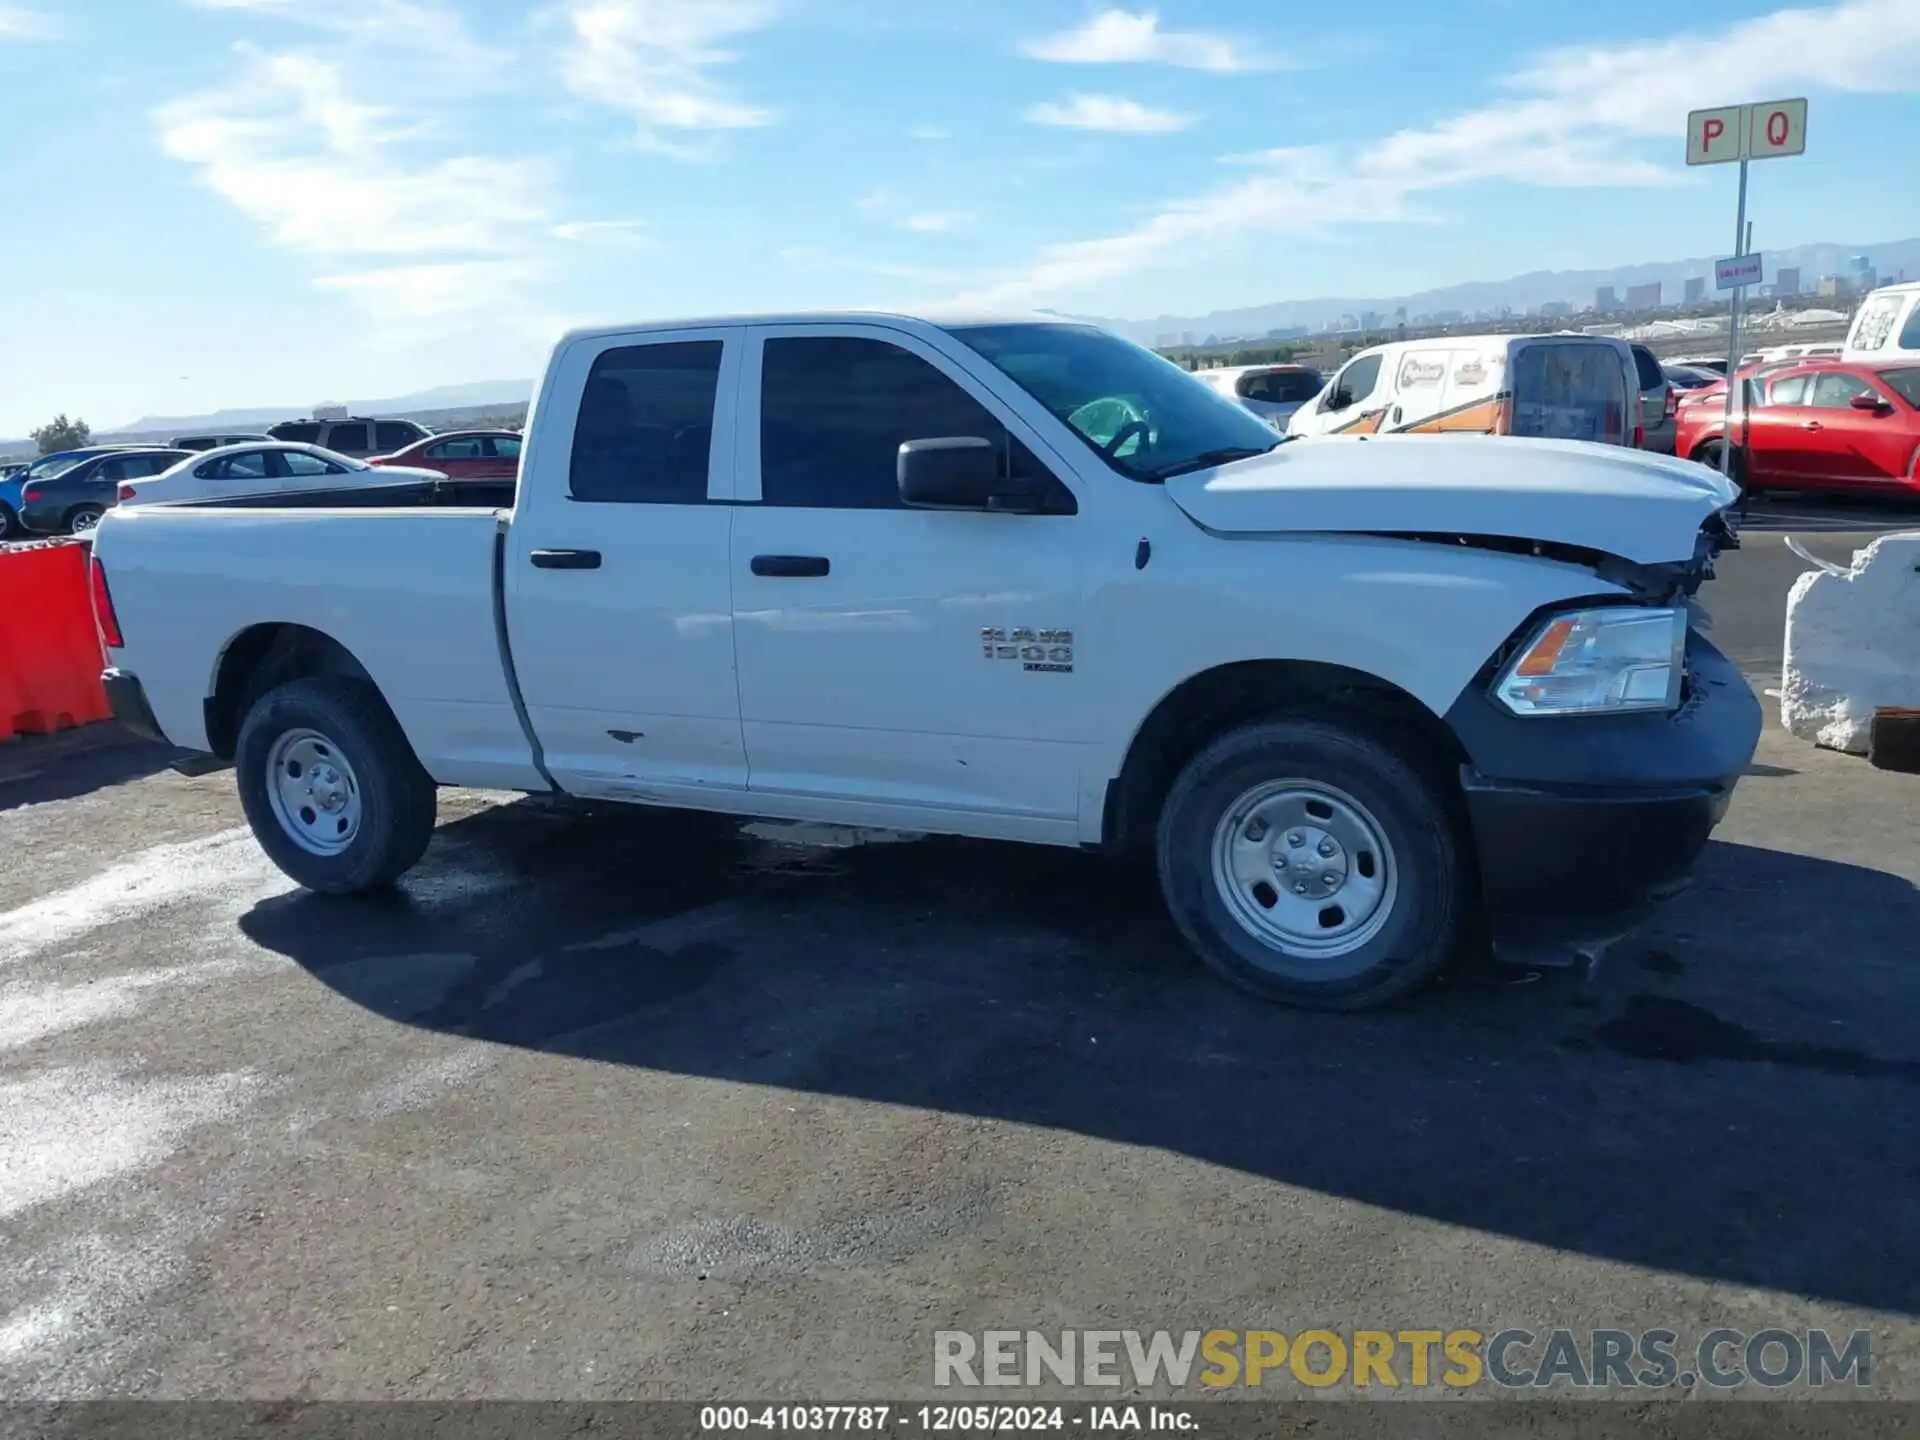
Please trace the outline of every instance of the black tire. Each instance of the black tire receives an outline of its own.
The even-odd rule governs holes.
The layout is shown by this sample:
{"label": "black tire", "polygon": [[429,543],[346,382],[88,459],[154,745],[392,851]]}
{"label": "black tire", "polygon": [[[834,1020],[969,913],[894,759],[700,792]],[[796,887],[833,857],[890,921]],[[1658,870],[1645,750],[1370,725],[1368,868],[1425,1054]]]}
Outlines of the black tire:
{"label": "black tire", "polygon": [[12,509],[4,504],[0,504],[0,541],[20,539],[24,534],[24,530]]}
{"label": "black tire", "polygon": [[80,534],[89,532],[98,524],[104,513],[102,507],[90,505],[83,505],[72,508],[64,518],[64,528],[68,534]]}
{"label": "black tire", "polygon": [[[311,678],[288,682],[268,692],[252,705],[241,727],[235,758],[239,794],[256,840],[279,868],[304,888],[323,893],[352,894],[388,885],[419,862],[431,838],[436,816],[436,788],[377,689],[364,681],[336,678]],[[350,842],[336,854],[316,854],[298,842],[277,817],[269,791],[268,764],[278,739],[292,730],[314,730],[336,746],[356,779],[361,821]]]}
{"label": "black tire", "polygon": [[[1717,471],[1722,470],[1722,454],[1725,442],[1718,440],[1709,440],[1697,447],[1690,458]],[[1731,468],[1725,472],[1745,500],[1757,492],[1748,486],[1746,477],[1745,453],[1737,448],[1732,455]]]}
{"label": "black tire", "polygon": [[[1167,798],[1158,826],[1157,859],[1163,894],[1176,925],[1208,967],[1237,987],[1267,999],[1313,1009],[1361,1011],[1405,995],[1434,977],[1458,950],[1472,914],[1473,875],[1456,806],[1450,804],[1435,766],[1410,759],[1357,723],[1301,719],[1278,719],[1233,730],[1206,747],[1185,767]],[[1341,793],[1369,813],[1392,857],[1378,863],[1386,895],[1378,929],[1348,953],[1329,959],[1295,951],[1237,919],[1214,876],[1215,839],[1236,802],[1262,784],[1286,779]],[[1372,874],[1357,857],[1358,874]]]}

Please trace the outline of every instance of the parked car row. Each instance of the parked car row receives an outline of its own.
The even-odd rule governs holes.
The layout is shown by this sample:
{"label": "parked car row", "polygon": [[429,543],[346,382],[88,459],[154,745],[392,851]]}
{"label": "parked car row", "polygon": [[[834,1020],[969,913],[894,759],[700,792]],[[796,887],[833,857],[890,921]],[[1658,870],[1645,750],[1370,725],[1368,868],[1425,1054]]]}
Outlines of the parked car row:
{"label": "parked car row", "polygon": [[[441,479],[512,480],[518,472],[521,436],[512,430],[474,430],[432,435],[411,422],[379,422],[375,434],[402,439],[402,431],[386,429],[392,423],[415,437],[398,451],[364,459],[315,444],[254,435],[185,435],[170,446],[92,447],[43,456],[0,479],[0,539],[90,532],[106,511],[121,503],[253,496],[360,484],[377,485]],[[349,422],[323,422],[323,431]]]}

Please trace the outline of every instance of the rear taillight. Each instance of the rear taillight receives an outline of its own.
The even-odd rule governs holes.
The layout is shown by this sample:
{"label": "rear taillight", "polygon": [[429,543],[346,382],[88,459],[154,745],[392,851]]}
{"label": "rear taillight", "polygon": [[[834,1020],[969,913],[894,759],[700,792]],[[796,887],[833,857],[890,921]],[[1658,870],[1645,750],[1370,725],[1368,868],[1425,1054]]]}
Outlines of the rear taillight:
{"label": "rear taillight", "polygon": [[90,576],[94,613],[97,627],[104,645],[110,648],[123,648],[124,642],[117,619],[104,569],[98,557],[94,555],[90,559]]}
{"label": "rear taillight", "polygon": [[1645,440],[1645,429],[1644,424],[1636,424],[1633,434],[1633,444],[1635,448],[1644,448]]}
{"label": "rear taillight", "polygon": [[44,493],[42,489],[29,487],[23,490],[22,498],[24,503],[38,503],[43,497]]}
{"label": "rear taillight", "polygon": [[1670,386],[1666,393],[1665,415],[1669,420],[1677,414],[1679,393],[1676,389]]}
{"label": "rear taillight", "polygon": [[118,488],[117,497],[119,501],[126,501],[133,500],[136,496],[135,487],[129,484],[123,484]]}

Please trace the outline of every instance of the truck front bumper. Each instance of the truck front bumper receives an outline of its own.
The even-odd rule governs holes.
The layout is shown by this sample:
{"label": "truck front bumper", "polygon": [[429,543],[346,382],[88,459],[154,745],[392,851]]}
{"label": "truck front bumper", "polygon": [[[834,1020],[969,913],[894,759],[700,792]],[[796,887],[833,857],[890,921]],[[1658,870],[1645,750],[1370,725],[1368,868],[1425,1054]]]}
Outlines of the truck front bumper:
{"label": "truck front bumper", "polygon": [[1736,668],[1701,636],[1689,635],[1687,696],[1676,713],[1543,719],[1514,717],[1476,685],[1447,716],[1469,759],[1460,776],[1478,855],[1482,896],[1496,952],[1517,961],[1553,961],[1596,950],[1633,928],[1659,903],[1684,889],[1757,746],[1762,720],[1760,704]]}

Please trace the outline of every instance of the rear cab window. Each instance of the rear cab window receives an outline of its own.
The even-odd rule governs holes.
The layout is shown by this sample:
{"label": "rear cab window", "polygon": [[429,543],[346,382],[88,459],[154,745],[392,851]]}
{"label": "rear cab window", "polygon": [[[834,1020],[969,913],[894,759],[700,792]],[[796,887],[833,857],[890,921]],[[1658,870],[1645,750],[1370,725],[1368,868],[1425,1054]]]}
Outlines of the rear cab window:
{"label": "rear cab window", "polygon": [[577,412],[569,468],[569,494],[573,500],[591,503],[694,504],[707,501],[715,406],[725,343],[719,338],[626,345],[604,351],[593,361]]}
{"label": "rear cab window", "polygon": [[1667,378],[1656,357],[1644,347],[1635,346],[1632,351],[1638,372],[1639,385],[1642,393],[1664,389],[1667,384]]}

